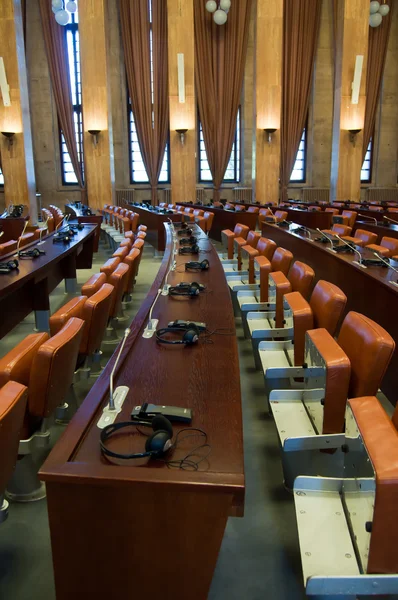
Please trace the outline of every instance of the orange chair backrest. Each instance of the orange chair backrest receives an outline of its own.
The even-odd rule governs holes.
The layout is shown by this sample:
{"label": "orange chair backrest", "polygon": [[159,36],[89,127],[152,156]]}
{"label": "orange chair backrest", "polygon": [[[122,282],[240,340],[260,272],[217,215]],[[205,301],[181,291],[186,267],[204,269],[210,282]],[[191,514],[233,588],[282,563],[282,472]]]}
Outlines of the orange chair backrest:
{"label": "orange chair backrest", "polygon": [[249,205],[247,212],[252,213],[258,214],[260,209],[258,208],[260,207],[250,206]]}
{"label": "orange chair backrest", "polygon": [[319,280],[316,285],[311,296],[309,303],[313,312],[314,318],[314,328],[320,327],[325,328],[333,337],[347,302],[347,298],[340,288],[333,284],[323,280]]}
{"label": "orange chair backrest", "polygon": [[295,261],[288,275],[288,278],[291,283],[292,287],[292,291],[300,292],[306,300],[309,296],[310,292],[315,276],[314,270],[308,265],[300,261]]}
{"label": "orange chair backrest", "polygon": [[374,244],[376,243],[378,235],[375,233],[365,230],[361,229],[357,229],[355,232],[354,237],[361,239],[365,244],[365,245]]}
{"label": "orange chair backrest", "polygon": [[102,340],[103,340],[108,322],[114,289],[112,285],[108,284],[104,284],[97,292],[87,299],[84,305],[82,317],[86,324],[83,333],[80,350],[81,354],[89,355],[100,349]]}
{"label": "orange chair backrest", "polygon": [[288,215],[287,211],[283,211],[277,210],[274,215],[277,221],[283,221],[287,219]]}
{"label": "orange chair backrest", "polygon": [[348,224],[351,228],[354,226],[357,216],[357,212],[348,210],[343,210],[342,212],[342,216],[348,218]]}
{"label": "orange chair backrest", "polygon": [[257,251],[260,253],[258,254],[265,257],[270,261],[271,261],[277,247],[276,243],[274,241],[267,238],[261,237],[257,245]]}
{"label": "orange chair backrest", "polygon": [[339,210],[337,208],[333,208],[327,207],[326,209],[325,207],[325,212],[332,213],[333,215],[337,215],[339,214]]}
{"label": "orange chair backrest", "polygon": [[398,239],[390,237],[384,236],[386,237],[383,237],[380,243],[380,245],[390,250],[390,256],[396,255],[398,252]]}
{"label": "orange chair backrest", "polygon": [[0,390],[0,426],[2,433],[0,437],[0,455],[2,458],[0,466],[0,497],[4,492],[6,487],[12,475],[17,458],[21,431],[27,402],[27,387],[14,381],[9,381]]}
{"label": "orange chair backrest", "polygon": [[248,226],[238,223],[237,223],[234,229],[234,236],[237,237],[242,237],[246,240],[250,229],[249,228]]}
{"label": "orange chair backrest", "polygon": [[272,271],[280,271],[286,276],[289,271],[291,263],[293,259],[293,256],[291,252],[281,247],[277,247],[275,251],[272,258],[271,263],[271,267]]}
{"label": "orange chair backrest", "polygon": [[333,224],[332,231],[337,234],[341,236],[345,236],[350,235],[351,232],[353,228],[347,225],[337,224]]}

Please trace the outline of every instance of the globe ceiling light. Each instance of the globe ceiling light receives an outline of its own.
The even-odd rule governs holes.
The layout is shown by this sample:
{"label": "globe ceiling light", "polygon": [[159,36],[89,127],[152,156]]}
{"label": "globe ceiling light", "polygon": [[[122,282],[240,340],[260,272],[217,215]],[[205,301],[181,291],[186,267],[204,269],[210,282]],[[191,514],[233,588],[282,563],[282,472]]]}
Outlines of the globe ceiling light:
{"label": "globe ceiling light", "polygon": [[70,19],[70,13],[65,10],[60,10],[55,13],[55,19],[59,25],[60,25],[64,26],[68,24]]}
{"label": "globe ceiling light", "polygon": [[217,2],[214,0],[210,0],[206,2],[206,10],[211,13],[214,13],[217,9]]}
{"label": "globe ceiling light", "polygon": [[52,0],[52,8],[54,12],[55,12],[59,10],[63,9],[63,1],[61,0]]}
{"label": "globe ceiling light", "polygon": [[381,4],[383,5],[380,5],[379,11],[378,11],[381,16],[383,17],[387,16],[390,10],[390,9],[389,5],[385,4]]}
{"label": "globe ceiling light", "polygon": [[228,16],[227,18],[227,14],[224,10],[218,9],[214,14],[213,18],[214,20],[217,25],[222,25],[226,23]]}
{"label": "globe ceiling light", "polygon": [[69,0],[71,1],[67,2],[66,7],[67,11],[68,11],[71,13],[75,13],[77,10],[77,5],[75,1],[73,0]]}
{"label": "globe ceiling light", "polygon": [[370,13],[371,15],[376,13],[378,12],[380,7],[380,3],[376,0],[374,0],[370,2]]}
{"label": "globe ceiling light", "polygon": [[220,0],[220,10],[221,8],[224,12],[228,13],[229,10],[231,6],[231,0]]}
{"label": "globe ceiling light", "polygon": [[382,16],[381,14],[377,12],[370,15],[369,20],[369,25],[373,28],[377,27],[381,24],[382,20]]}

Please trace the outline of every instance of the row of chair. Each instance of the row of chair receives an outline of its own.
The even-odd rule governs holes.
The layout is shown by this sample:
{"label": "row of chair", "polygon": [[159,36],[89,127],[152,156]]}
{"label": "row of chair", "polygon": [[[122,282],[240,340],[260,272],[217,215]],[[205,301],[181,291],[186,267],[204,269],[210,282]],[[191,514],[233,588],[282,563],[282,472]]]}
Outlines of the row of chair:
{"label": "row of chair", "polygon": [[[70,300],[50,317],[50,333],[41,333],[29,335],[0,361],[0,427],[4,426],[6,433],[0,444],[4,444],[0,482],[0,521],[6,519],[8,507],[4,492],[7,485],[7,498],[24,501],[40,499],[45,495],[44,487],[39,482],[33,456],[37,449],[47,447],[50,441],[49,422],[54,415],[62,423],[70,417],[71,408],[76,406],[72,384],[80,379],[100,374],[101,343],[115,344],[119,341],[115,327],[116,321],[122,313],[122,302],[130,300],[138,271],[144,245],[145,232],[137,230],[137,236],[125,238],[109,260],[82,286],[81,295]],[[14,475],[11,479],[17,455],[19,456]]]}
{"label": "row of chair", "polygon": [[[280,442],[285,485],[294,490],[304,575],[307,591],[315,584],[317,578],[340,574],[397,573],[397,560],[391,558],[390,552],[383,552],[397,520],[396,505],[381,502],[377,499],[387,492],[384,485],[390,485],[390,493],[398,497],[398,471],[395,467],[395,458],[398,447],[398,410],[391,421],[380,404],[376,395],[395,348],[394,340],[383,328],[365,316],[352,311],[347,314],[335,339],[347,300],[343,291],[329,282],[320,280],[313,288],[315,273],[310,266],[295,260],[289,251],[239,225],[234,232],[225,232],[225,241],[233,235],[234,256],[231,260],[226,252],[221,258],[237,313],[241,315],[246,335],[251,337],[256,367],[263,370],[269,411],[274,417]],[[352,571],[346,572],[347,548],[339,559],[340,546],[352,548]],[[316,535],[308,537],[309,518],[304,517],[308,510],[318,525]],[[340,514],[342,520],[332,532],[326,523]],[[333,547],[334,564],[330,564],[326,547]],[[316,562],[308,558],[316,548]]]}

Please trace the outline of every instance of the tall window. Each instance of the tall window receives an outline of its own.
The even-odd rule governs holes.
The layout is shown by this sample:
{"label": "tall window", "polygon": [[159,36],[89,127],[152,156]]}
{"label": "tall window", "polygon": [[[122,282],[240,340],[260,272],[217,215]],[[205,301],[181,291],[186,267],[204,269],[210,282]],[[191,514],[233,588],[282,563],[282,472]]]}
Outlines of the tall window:
{"label": "tall window", "polygon": [[360,177],[361,183],[371,183],[372,160],[373,146],[372,142],[373,142],[372,138],[371,138],[368,145],[363,164],[361,169],[361,173]]}
{"label": "tall window", "polygon": [[301,183],[305,182],[306,176],[306,154],[307,150],[306,137],[306,128],[304,128],[302,135],[297,153],[296,158],[289,182],[296,183]]}
{"label": "tall window", "polygon": [[[130,183],[148,183],[149,180],[143,160],[138,140],[136,126],[130,98],[129,97],[128,104],[129,134],[130,158]],[[151,89],[152,113],[152,125],[154,122],[154,111],[153,107],[154,103],[153,63],[153,50],[152,27],[152,0],[148,0],[149,8],[150,32],[150,36],[149,40],[150,46]],[[162,165],[158,180],[159,183],[170,183],[170,165],[169,156],[170,152],[169,139],[166,144],[164,156]]]}
{"label": "tall window", "polygon": [[[75,131],[78,157],[83,173],[83,133],[82,110],[81,80],[80,65],[79,30],[78,29],[78,12],[71,14],[71,22],[65,27],[66,31],[69,73],[71,88]],[[61,166],[63,185],[75,185],[78,183],[62,132],[61,133]]]}
{"label": "tall window", "polygon": [[4,178],[1,168],[0,169],[0,185],[1,187],[4,186]]}
{"label": "tall window", "polygon": [[[234,140],[230,157],[223,181],[227,183],[238,183],[240,180],[240,148],[241,150],[240,141],[241,137],[240,126],[240,114],[241,110],[239,106],[237,115],[237,119]],[[203,133],[202,125],[199,119],[199,182],[211,182],[213,179],[207,157]]]}

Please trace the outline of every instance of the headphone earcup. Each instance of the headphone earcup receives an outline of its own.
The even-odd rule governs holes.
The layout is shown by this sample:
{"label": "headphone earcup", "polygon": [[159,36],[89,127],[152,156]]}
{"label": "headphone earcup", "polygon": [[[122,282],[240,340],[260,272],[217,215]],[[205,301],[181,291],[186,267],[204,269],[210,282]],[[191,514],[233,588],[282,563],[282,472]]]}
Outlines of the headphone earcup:
{"label": "headphone earcup", "polygon": [[169,437],[172,438],[173,436],[173,430],[172,425],[169,419],[167,419],[164,415],[158,414],[160,415],[157,415],[153,418],[151,423],[153,431],[156,432],[161,430],[166,431],[169,433]]}
{"label": "headphone earcup", "polygon": [[186,345],[192,345],[198,342],[199,336],[198,330],[191,328],[193,329],[188,329],[184,334],[182,340]]}
{"label": "headphone earcup", "polygon": [[151,436],[147,438],[146,442],[145,447],[146,452],[152,452],[154,457],[159,457],[163,456],[172,445],[170,435],[168,431],[160,430],[154,432]]}
{"label": "headphone earcup", "polygon": [[200,287],[198,283],[194,282],[192,282],[190,286],[189,296],[196,296],[200,294]]}
{"label": "headphone earcup", "polygon": [[209,261],[206,259],[205,259],[199,264],[201,264],[201,268],[202,270],[206,270],[209,269]]}

